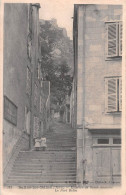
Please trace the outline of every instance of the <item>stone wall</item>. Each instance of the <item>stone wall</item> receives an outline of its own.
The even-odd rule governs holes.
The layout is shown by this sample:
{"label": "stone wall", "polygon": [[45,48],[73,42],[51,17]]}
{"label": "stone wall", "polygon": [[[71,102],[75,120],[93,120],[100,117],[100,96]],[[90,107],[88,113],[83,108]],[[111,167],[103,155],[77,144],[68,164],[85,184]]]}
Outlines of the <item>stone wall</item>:
{"label": "stone wall", "polygon": [[7,96],[17,107],[17,126],[14,125],[4,119],[3,122],[3,147],[4,161],[3,163],[5,167],[7,165],[6,164],[11,156],[12,151],[14,146],[18,140],[22,133],[25,127],[24,128],[25,120],[25,115],[26,93],[26,76],[27,70],[26,72],[27,64],[27,37],[28,15],[28,11],[27,4],[4,4],[4,70],[3,75],[4,79],[3,84],[3,92],[4,96]]}
{"label": "stone wall", "polygon": [[[105,77],[117,76],[121,76],[122,67],[121,66],[122,61],[121,58],[110,59],[106,59],[105,53],[106,41],[106,29],[105,22],[112,21],[122,20],[122,7],[119,5],[78,5],[77,9],[78,13],[77,15],[78,21],[74,31],[78,30],[77,35],[78,39],[78,43],[75,50],[75,56],[78,52],[78,61],[75,62],[75,68],[77,64],[77,74],[73,77],[78,80],[76,81],[77,85],[77,181],[79,182],[83,180],[92,181],[93,179],[93,164],[92,157],[93,159],[92,146],[93,142],[92,135],[87,128],[92,125],[95,129],[95,126],[103,128],[109,127],[109,126],[113,128],[117,126],[121,126],[121,112],[111,113],[105,113]],[[86,159],[86,170],[84,163]]]}

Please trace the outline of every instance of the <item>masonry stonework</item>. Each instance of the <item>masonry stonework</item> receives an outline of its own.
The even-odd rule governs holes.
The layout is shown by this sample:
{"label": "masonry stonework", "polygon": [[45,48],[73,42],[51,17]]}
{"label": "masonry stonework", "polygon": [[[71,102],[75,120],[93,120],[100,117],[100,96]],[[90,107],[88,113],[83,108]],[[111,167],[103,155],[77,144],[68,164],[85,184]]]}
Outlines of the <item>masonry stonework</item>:
{"label": "masonry stonework", "polygon": [[[89,183],[102,181],[107,183],[111,180],[118,183],[120,179],[120,146],[115,147],[107,149],[108,145],[98,145],[99,140],[103,141],[104,139],[109,140],[108,142],[112,144],[111,140],[115,138],[120,139],[121,119],[121,112],[106,112],[105,101],[106,101],[105,86],[105,79],[109,77],[121,77],[122,68],[121,65],[122,62],[121,57],[116,58],[106,58],[106,43],[107,41],[106,22],[113,22],[122,20],[122,7],[118,5],[104,5],[106,6],[98,5],[75,5],[74,16],[74,43],[77,39],[77,45],[75,45],[75,51],[74,55],[78,56],[76,61],[75,59],[75,68],[77,68],[74,78],[77,84],[77,182],[80,182],[82,186],[84,181]],[[96,163],[100,163],[100,157],[102,162],[104,158],[99,155],[109,154],[109,150],[112,154],[112,160],[109,155],[108,157],[111,167],[104,166],[99,173],[98,167],[103,166]],[[96,174],[102,174],[105,169],[105,174],[108,170],[108,175],[102,176]],[[111,166],[113,166],[113,159],[117,164],[117,168]],[[110,179],[111,175],[112,173],[112,178]]]}

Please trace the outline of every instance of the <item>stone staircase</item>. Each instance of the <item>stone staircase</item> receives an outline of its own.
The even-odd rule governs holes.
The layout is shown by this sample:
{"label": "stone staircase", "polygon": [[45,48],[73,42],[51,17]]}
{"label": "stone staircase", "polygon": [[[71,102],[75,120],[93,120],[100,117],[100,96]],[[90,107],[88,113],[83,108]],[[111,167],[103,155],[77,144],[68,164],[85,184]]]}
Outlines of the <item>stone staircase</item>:
{"label": "stone staircase", "polygon": [[21,151],[15,161],[5,186],[32,187],[65,187],[76,186],[76,135],[73,129],[71,129],[69,125],[68,125],[57,123],[53,128],[51,131],[46,134],[47,142],[47,147],[46,151]]}

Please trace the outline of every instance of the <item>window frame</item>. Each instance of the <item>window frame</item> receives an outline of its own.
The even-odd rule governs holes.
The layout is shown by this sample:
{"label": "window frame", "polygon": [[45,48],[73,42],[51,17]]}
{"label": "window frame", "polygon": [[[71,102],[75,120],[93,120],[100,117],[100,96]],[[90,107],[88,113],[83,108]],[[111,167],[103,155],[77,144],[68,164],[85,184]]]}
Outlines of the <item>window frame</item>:
{"label": "window frame", "polygon": [[[121,136],[113,135],[96,135],[92,137],[92,147],[120,147],[122,143],[122,141]],[[109,143],[105,144],[99,144],[98,141],[100,139],[108,139],[109,141]],[[121,141],[121,143],[116,144],[112,143],[114,142],[114,139],[120,139]]]}
{"label": "window frame", "polygon": [[[105,21],[105,60],[118,60],[122,59],[122,52],[120,50],[120,44],[121,46],[120,41],[120,31],[121,33],[120,28],[121,24],[122,26],[122,21],[120,20],[118,21]],[[108,26],[111,24],[116,24],[117,31],[116,44],[116,55],[108,55]]]}
{"label": "window frame", "polygon": [[[120,76],[114,76],[116,77],[112,76],[114,77],[105,77],[105,113],[121,113],[122,109],[122,95],[121,91],[122,92],[122,88],[120,86],[122,86],[122,77]],[[116,109],[110,110],[108,108],[108,96],[109,98],[111,94],[108,95],[108,81],[112,79],[116,79]],[[121,88],[121,90],[119,89]],[[121,82],[121,85],[120,84]]]}
{"label": "window frame", "polygon": [[[6,120],[15,126],[17,126],[17,119],[18,107],[6,96],[4,96],[4,119]],[[14,112],[11,110],[10,109],[8,113],[7,110],[11,107],[14,107],[15,109],[15,123],[12,119],[12,117],[14,117],[12,113]],[[6,101],[8,101],[8,106],[6,105]],[[9,105],[10,103],[10,106]]]}

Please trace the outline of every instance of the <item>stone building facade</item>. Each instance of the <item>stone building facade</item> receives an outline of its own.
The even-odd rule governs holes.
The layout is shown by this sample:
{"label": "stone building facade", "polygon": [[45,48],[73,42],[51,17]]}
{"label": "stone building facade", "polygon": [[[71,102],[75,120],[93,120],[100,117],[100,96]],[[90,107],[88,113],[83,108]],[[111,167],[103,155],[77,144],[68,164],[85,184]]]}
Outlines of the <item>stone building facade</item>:
{"label": "stone building facade", "polygon": [[122,6],[118,5],[75,5],[74,10],[74,21],[73,25],[74,43],[74,83],[73,81],[74,89],[72,93],[71,102],[75,102],[71,106],[71,110],[74,106],[74,111],[71,118],[76,124],[77,134],[77,182],[82,185],[87,182],[90,186],[94,184],[99,185],[104,184],[108,185],[115,184],[119,184],[121,180],[121,117],[122,95],[122,83],[121,79],[122,71]]}
{"label": "stone building facade", "polygon": [[[41,58],[39,36],[39,12],[40,4],[16,4],[4,3],[4,50],[3,79],[4,77],[3,86],[3,111],[4,109],[3,118],[3,160],[4,182],[5,182],[7,175],[13,164],[14,160],[18,154],[22,150],[28,150],[34,148],[34,138],[41,137],[44,133],[49,127],[47,127],[47,118],[49,121],[49,115],[50,89],[48,80],[47,83],[46,88],[43,87],[43,79],[41,69]],[[46,104],[45,109],[41,108],[43,104]],[[44,127],[43,122],[45,120],[46,125]],[[46,119],[43,119],[43,116],[46,116]]]}

